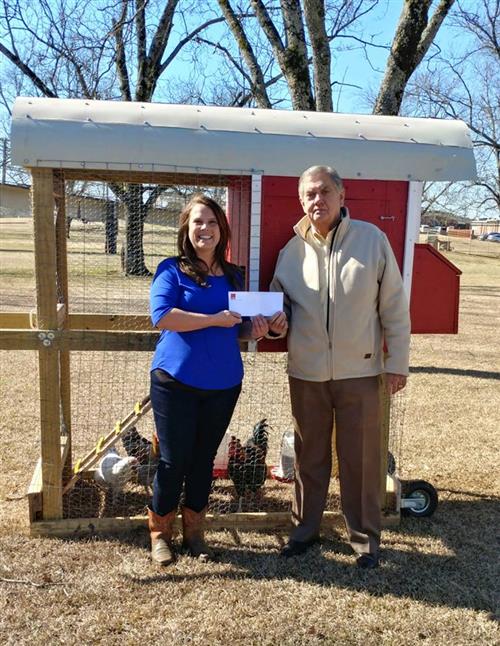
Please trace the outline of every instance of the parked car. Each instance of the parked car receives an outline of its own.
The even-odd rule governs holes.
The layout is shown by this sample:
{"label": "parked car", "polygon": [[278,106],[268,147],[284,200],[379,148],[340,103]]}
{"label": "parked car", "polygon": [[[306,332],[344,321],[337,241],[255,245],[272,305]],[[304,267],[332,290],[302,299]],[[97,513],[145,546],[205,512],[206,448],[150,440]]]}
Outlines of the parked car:
{"label": "parked car", "polygon": [[477,236],[478,240],[486,240],[489,234],[491,233],[487,232],[486,233],[482,233]]}
{"label": "parked car", "polygon": [[488,234],[488,236],[486,238],[487,241],[498,242],[500,243],[500,232],[495,232]]}

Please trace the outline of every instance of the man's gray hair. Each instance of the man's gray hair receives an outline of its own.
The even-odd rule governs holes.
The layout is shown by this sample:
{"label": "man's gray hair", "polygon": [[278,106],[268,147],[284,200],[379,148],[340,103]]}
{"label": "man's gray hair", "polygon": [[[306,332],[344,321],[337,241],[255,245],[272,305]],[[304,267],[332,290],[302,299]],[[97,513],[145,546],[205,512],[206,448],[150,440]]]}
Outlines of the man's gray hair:
{"label": "man's gray hair", "polygon": [[319,173],[323,173],[328,175],[331,180],[335,185],[340,192],[344,189],[343,182],[340,176],[337,171],[333,168],[329,166],[323,165],[315,165],[317,166],[312,166],[305,170],[301,175],[299,179],[298,189],[301,196],[302,192],[302,185],[306,178]]}

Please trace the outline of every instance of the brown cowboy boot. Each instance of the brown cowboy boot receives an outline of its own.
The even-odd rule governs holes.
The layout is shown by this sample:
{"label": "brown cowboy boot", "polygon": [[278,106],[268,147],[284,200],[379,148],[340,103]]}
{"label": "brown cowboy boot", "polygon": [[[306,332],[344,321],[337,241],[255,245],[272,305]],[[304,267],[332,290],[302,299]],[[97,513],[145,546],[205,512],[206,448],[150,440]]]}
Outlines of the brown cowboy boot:
{"label": "brown cowboy boot", "polygon": [[148,521],[151,539],[151,557],[154,562],[163,565],[167,565],[171,563],[175,560],[175,556],[172,546],[173,525],[176,517],[177,510],[173,510],[164,516],[160,516],[148,508]]}
{"label": "brown cowboy boot", "polygon": [[212,549],[205,543],[204,536],[204,530],[205,518],[207,507],[200,512],[196,512],[184,506],[182,509],[183,535],[183,542],[182,546],[191,556],[205,560],[213,560],[215,555]]}

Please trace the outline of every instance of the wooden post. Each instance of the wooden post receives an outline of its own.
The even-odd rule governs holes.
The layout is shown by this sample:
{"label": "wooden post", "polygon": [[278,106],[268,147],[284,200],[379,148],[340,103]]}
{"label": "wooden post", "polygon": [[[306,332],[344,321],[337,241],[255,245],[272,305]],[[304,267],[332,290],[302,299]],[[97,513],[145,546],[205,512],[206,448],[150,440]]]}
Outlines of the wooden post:
{"label": "wooden post", "polygon": [[[42,521],[32,523],[30,528],[31,536],[55,536],[60,537],[69,536],[76,537],[94,535],[101,533],[128,532],[147,527],[148,519],[144,516],[134,516],[130,517],[84,518],[71,518],[55,521]],[[290,512],[258,512],[252,513],[246,512],[216,515],[208,514],[205,520],[208,530],[225,530],[229,529],[254,532],[258,530],[277,531],[289,531],[290,525]],[[321,525],[323,529],[341,529],[344,525],[343,517],[340,512],[324,511]],[[380,519],[383,528],[396,526],[399,522],[399,514],[386,514]],[[174,522],[174,529],[181,529],[181,518],[177,517]]]}
{"label": "wooden post", "polygon": [[33,168],[32,172],[32,202],[34,229],[35,269],[37,304],[37,317],[40,341],[39,362],[40,405],[43,518],[47,520],[62,518],[62,485],[60,424],[59,352],[52,347],[54,332],[57,328],[57,279],[56,242],[54,216],[54,192],[53,171],[49,169]]}
{"label": "wooden post", "polygon": [[233,263],[245,267],[246,271],[245,279],[247,284],[249,276],[248,271],[248,264],[250,232],[251,187],[251,177],[246,176],[232,178],[228,186],[227,201],[227,214],[231,227],[231,237],[230,258]]}
{"label": "wooden post", "polygon": [[[65,184],[63,171],[54,171],[54,187],[56,210],[56,257],[57,273],[58,301],[64,305],[63,309],[64,317],[59,322],[59,327],[66,330],[69,326],[69,314],[67,252]],[[66,437],[66,446],[67,450],[63,476],[65,481],[71,477],[72,473],[71,419],[71,385],[70,354],[69,350],[62,350],[59,355],[60,365],[60,389],[62,424],[62,432]]]}

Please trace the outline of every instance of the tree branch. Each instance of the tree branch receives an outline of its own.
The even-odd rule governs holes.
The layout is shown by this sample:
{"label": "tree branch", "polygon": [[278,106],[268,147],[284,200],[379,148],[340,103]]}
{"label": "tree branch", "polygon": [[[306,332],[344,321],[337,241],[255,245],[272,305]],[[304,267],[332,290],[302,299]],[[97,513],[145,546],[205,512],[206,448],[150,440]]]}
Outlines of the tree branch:
{"label": "tree branch", "polygon": [[150,101],[154,93],[160,75],[161,65],[161,60],[167,46],[173,24],[173,16],[179,0],[168,0],[161,17],[155,34],[152,40],[147,58],[147,63],[144,67],[144,73],[138,79],[136,89],[136,101]]}
{"label": "tree branch", "polygon": [[146,0],[136,0],[136,5],[135,20],[137,40],[137,61],[138,77],[143,78],[146,72],[145,68],[148,64],[146,50],[146,35],[145,10]]}
{"label": "tree branch", "polygon": [[166,186],[158,185],[151,191],[145,203],[145,212],[146,214],[154,204],[160,195],[166,191],[170,187]]}
{"label": "tree branch", "polygon": [[44,96],[57,99],[58,95],[50,89],[34,71],[20,59],[18,55],[12,52],[0,43],[0,52],[2,53],[24,73],[40,91]]}
{"label": "tree branch", "polygon": [[[362,17],[366,15],[376,7],[379,0],[371,0],[371,4],[367,6],[367,0],[358,0],[357,4],[353,9],[351,0],[344,0],[342,6],[337,10],[337,14],[329,37],[330,40],[340,36],[340,32],[346,29]],[[344,20],[345,13],[346,15]]]}
{"label": "tree branch", "polygon": [[115,37],[116,49],[116,65],[120,87],[122,100],[127,101],[131,101],[132,99],[126,57],[125,46],[123,36],[123,28],[127,13],[128,0],[122,0],[121,13],[120,17],[113,23],[113,33]]}
{"label": "tree branch", "polygon": [[426,54],[434,40],[441,25],[448,13],[455,0],[441,0],[434,13],[431,20],[428,23],[421,36],[417,50],[415,60],[415,67],[418,66]]}
{"label": "tree branch", "polygon": [[270,109],[272,106],[267,93],[263,73],[255,55],[251,45],[243,29],[230,4],[229,0],[218,0],[218,4],[222,11],[239,48],[241,54],[250,72],[251,79],[241,70],[251,84],[252,92],[259,107]]}
{"label": "tree branch", "polygon": [[278,31],[275,26],[262,0],[251,0],[251,5],[255,12],[255,14],[267,38],[273,49],[278,60],[284,51],[284,46]]}
{"label": "tree branch", "polygon": [[428,10],[433,0],[404,0],[403,10],[400,16],[387,64],[386,70],[374,108],[373,113],[378,114],[397,115],[400,109],[405,89],[408,81],[427,51],[438,30],[454,1],[455,0],[441,0],[434,17],[429,24],[428,19]]}
{"label": "tree branch", "polygon": [[206,44],[213,47],[221,51],[228,59],[243,77],[246,79],[250,86],[252,86],[252,80],[250,76],[240,64],[232,55],[227,48],[220,44],[198,36],[195,40],[198,42]]}
{"label": "tree branch", "polygon": [[482,4],[488,26],[484,25],[478,12],[472,12],[465,9],[459,1],[458,3],[459,12],[457,17],[458,23],[462,28],[474,34],[480,44],[480,48],[491,50],[500,60],[500,31],[498,27],[500,20],[500,4],[499,0],[494,0],[490,3],[486,0],[482,0]]}
{"label": "tree branch", "polygon": [[198,27],[190,33],[178,43],[171,53],[160,66],[159,76],[163,73],[168,66],[175,58],[179,52],[185,45],[196,37],[200,32],[204,30],[211,25],[219,23],[224,21],[226,19],[223,17],[219,17],[207,21]]}

